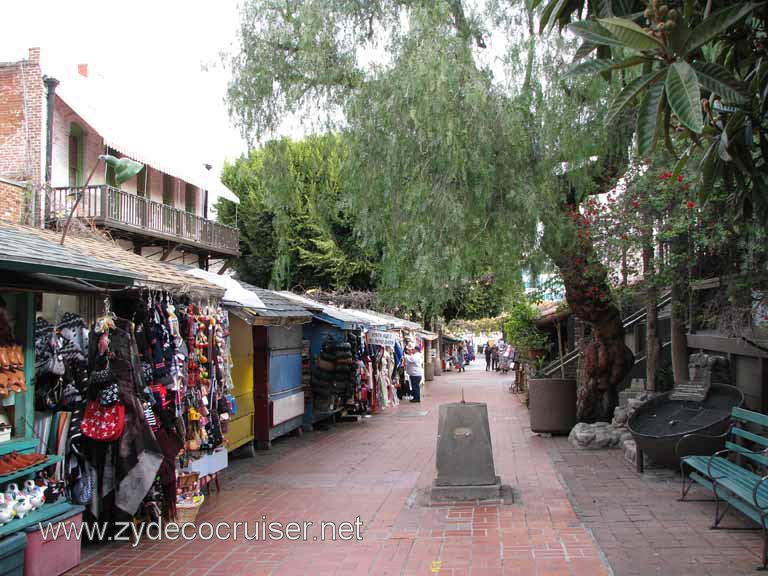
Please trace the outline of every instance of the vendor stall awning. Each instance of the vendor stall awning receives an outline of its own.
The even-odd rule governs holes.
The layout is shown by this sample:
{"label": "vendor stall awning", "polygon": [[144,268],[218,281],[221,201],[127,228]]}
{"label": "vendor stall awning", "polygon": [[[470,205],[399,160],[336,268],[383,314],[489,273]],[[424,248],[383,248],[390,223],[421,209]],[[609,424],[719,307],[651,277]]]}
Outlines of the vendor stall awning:
{"label": "vendor stall awning", "polygon": [[313,314],[314,318],[337,327],[343,330],[349,330],[373,327],[369,321],[351,311],[330,305],[320,303],[309,298],[288,292],[282,291],[279,294],[300,304]]}
{"label": "vendor stall awning", "polygon": [[188,268],[185,273],[205,280],[226,290],[222,301],[230,311],[251,325],[276,325],[290,323],[305,323],[311,321],[312,315],[306,308],[282,296],[276,292],[254,286],[238,280],[232,277],[198,269]]}
{"label": "vendor stall awning", "polygon": [[60,235],[53,233],[41,234],[39,229],[0,221],[0,269],[20,273],[46,275],[87,280],[129,286],[142,276],[101,257],[88,257],[69,243],[63,246],[59,244]]}
{"label": "vendor stall awning", "polygon": [[442,339],[448,342],[459,343],[463,342],[462,338],[447,334],[442,334]]}
{"label": "vendor stall awning", "polygon": [[[59,269],[70,270],[69,274],[58,274],[64,276],[91,279],[82,274],[95,273],[101,277],[112,274],[116,276],[119,284],[140,286],[203,298],[220,298],[225,291],[216,285],[201,279],[185,274],[175,266],[146,258],[124,249],[115,242],[97,237],[87,237],[74,235],[70,232],[63,247],[59,245],[61,236],[59,232],[2,222],[2,229],[35,239],[38,242],[43,242],[29,263],[31,272],[49,272],[48,266],[58,266]],[[4,251],[12,250],[7,243],[0,240],[4,247],[0,251],[0,259]],[[30,256],[26,251],[22,255]]]}

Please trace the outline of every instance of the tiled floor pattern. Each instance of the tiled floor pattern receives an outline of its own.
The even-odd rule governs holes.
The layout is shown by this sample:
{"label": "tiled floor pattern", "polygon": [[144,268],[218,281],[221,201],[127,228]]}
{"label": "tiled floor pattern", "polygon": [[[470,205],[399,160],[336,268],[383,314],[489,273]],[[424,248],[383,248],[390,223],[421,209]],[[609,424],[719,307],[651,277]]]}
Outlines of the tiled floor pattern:
{"label": "tiled floor pattern", "polygon": [[[142,542],[139,546],[105,545],[90,553],[72,574],[201,575],[409,575],[473,576],[486,575],[601,575],[610,573],[588,528],[592,528],[602,543],[603,534],[626,547],[604,546],[619,575],[624,567],[637,566],[624,557],[631,541],[640,545],[633,556],[653,562],[654,525],[641,526],[654,511],[650,496],[635,509],[609,504],[615,491],[646,490],[646,484],[613,456],[576,454],[564,441],[537,437],[530,432],[527,411],[505,387],[507,379],[479,370],[437,377],[421,405],[404,404],[363,420],[277,441],[272,452],[230,462],[220,493],[211,495],[198,517],[198,522],[240,522],[244,521],[313,522],[308,541],[195,540],[190,542]],[[460,399],[462,387],[466,400],[488,403],[497,475],[514,489],[516,499],[514,504],[457,505],[432,507],[424,505],[423,492],[434,479],[438,405]],[[353,522],[358,515],[363,523],[363,541],[313,541],[321,521]],[[576,514],[557,472],[568,481],[581,516]],[[604,504],[590,508],[583,499],[597,489]],[[638,540],[611,533],[615,529],[637,530]],[[627,527],[611,525],[619,511],[626,516]],[[681,519],[679,514],[653,521],[660,525]],[[674,503],[666,489],[653,494]],[[710,558],[718,551],[707,547]],[[663,556],[676,556],[664,548]]]}
{"label": "tiled floor pattern", "polygon": [[[715,505],[709,492],[697,486],[692,488],[684,502],[678,501],[681,491],[680,476],[672,471],[648,468],[642,477],[626,462],[619,450],[587,452],[575,450],[564,438],[552,438],[545,441],[547,450],[571,492],[571,499],[578,516],[593,533],[615,573],[622,576],[647,575],[682,576],[754,574],[762,552],[762,537],[760,531],[726,530],[711,530]],[[748,522],[739,512],[729,512],[721,524],[726,527],[751,527]]]}

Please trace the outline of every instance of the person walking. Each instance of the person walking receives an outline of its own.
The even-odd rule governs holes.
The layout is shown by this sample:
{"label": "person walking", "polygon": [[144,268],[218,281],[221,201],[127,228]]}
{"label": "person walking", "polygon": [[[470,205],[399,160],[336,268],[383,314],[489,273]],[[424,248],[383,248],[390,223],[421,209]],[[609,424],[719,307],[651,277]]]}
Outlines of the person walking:
{"label": "person walking", "polygon": [[406,352],[404,358],[406,373],[409,375],[411,392],[412,397],[410,402],[415,403],[420,403],[420,385],[424,374],[423,365],[423,359],[420,350],[409,344],[406,348]]}
{"label": "person walking", "polygon": [[484,354],[485,352],[485,357],[486,365],[485,369],[486,371],[490,371],[491,365],[491,353],[492,355],[491,346],[487,344],[486,343]]}
{"label": "person walking", "polygon": [[465,372],[465,361],[466,359],[465,354],[465,350],[463,344],[459,344],[457,352],[457,364],[459,372]]}
{"label": "person walking", "polygon": [[492,370],[494,371],[498,370],[499,366],[499,350],[497,344],[492,347],[491,359],[492,363]]}

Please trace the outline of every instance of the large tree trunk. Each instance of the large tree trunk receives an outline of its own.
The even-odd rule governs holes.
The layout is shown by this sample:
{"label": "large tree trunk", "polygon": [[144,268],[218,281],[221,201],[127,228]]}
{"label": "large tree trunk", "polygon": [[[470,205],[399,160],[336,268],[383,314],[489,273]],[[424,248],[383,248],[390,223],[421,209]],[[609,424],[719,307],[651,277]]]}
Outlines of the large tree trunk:
{"label": "large tree trunk", "polygon": [[646,287],[646,389],[650,391],[657,391],[657,375],[661,350],[658,334],[658,289],[655,284],[654,247],[653,240],[652,219],[646,215],[643,236],[643,243],[642,254],[644,279]]}
{"label": "large tree trunk", "polygon": [[671,291],[671,348],[672,366],[675,385],[689,380],[688,368],[688,361],[686,319],[686,296],[688,289],[688,283],[685,240],[679,237],[671,245],[671,257],[675,272],[673,276]]}
{"label": "large tree trunk", "polygon": [[625,333],[620,313],[612,299],[607,279],[607,272],[594,253],[592,242],[585,237],[574,247],[560,252],[553,256],[564,281],[567,301],[574,316],[589,323],[592,331],[582,342],[583,367],[578,398],[578,417],[581,422],[610,421],[618,401],[617,387],[624,379],[633,365],[634,357],[624,340]]}

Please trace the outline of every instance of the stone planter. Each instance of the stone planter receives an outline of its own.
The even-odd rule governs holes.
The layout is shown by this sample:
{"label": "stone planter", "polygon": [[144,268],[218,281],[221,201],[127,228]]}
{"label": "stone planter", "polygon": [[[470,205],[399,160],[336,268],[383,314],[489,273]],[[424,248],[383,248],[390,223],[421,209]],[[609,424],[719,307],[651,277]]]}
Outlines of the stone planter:
{"label": "stone planter", "polygon": [[577,385],[575,379],[545,378],[543,379],[528,379],[528,387],[529,407],[531,430],[535,432],[558,434],[568,434],[577,421]]}

